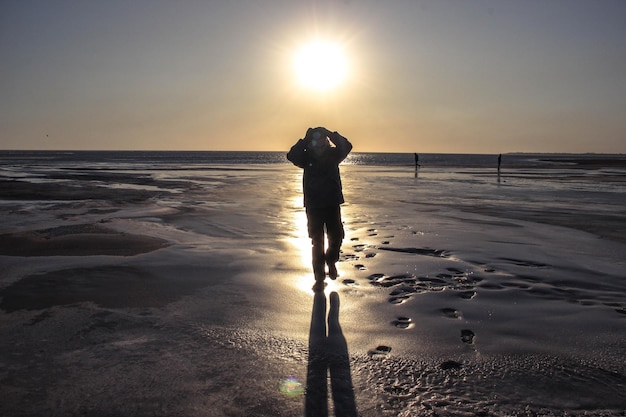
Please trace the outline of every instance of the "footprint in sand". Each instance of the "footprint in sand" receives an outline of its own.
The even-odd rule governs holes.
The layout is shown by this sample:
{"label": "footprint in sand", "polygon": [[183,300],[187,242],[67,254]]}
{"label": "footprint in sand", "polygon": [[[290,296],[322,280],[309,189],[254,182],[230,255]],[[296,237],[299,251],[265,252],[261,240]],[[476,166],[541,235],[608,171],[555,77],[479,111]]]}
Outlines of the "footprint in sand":
{"label": "footprint in sand", "polygon": [[413,326],[413,323],[411,319],[407,317],[397,317],[397,319],[392,322],[393,325],[398,328],[403,329],[407,329]]}
{"label": "footprint in sand", "polygon": [[379,273],[373,273],[375,274],[371,274],[368,278],[369,279],[372,281],[377,282],[385,277],[385,274]]}
{"label": "footprint in sand", "polygon": [[354,237],[349,240],[353,241],[357,241],[360,239],[358,237]]}
{"label": "footprint in sand", "polygon": [[464,299],[471,299],[475,297],[476,296],[476,292],[471,290],[467,291],[464,291],[460,293],[459,292],[459,297],[463,298]]}
{"label": "footprint in sand", "polygon": [[357,264],[353,266],[355,267],[355,268],[359,270],[363,271],[367,270],[367,267],[365,265],[361,264]]}
{"label": "footprint in sand", "polygon": [[354,281],[356,280],[350,279],[344,279],[342,282],[344,285],[349,286],[355,287],[359,285]]}
{"label": "footprint in sand", "polygon": [[414,287],[410,285],[398,284],[400,285],[395,286],[393,290],[389,294],[390,296],[388,301],[392,304],[401,304],[409,299],[413,295],[421,292]]}
{"label": "footprint in sand", "polygon": [[410,295],[400,295],[396,296],[393,296],[388,299],[389,303],[394,304],[401,304],[410,299]]}
{"label": "footprint in sand", "polygon": [[461,316],[459,311],[453,308],[445,308],[441,309],[441,311],[444,315],[445,317],[453,319],[459,319]]}
{"label": "footprint in sand", "polygon": [[461,329],[461,338],[462,342],[468,344],[472,344],[474,343],[474,339],[475,333],[471,330],[467,329],[463,329],[462,331]]}
{"label": "footprint in sand", "polygon": [[383,358],[387,357],[391,350],[391,347],[389,347],[384,345],[380,345],[375,348],[376,349],[371,349],[368,351],[368,355],[373,358]]}
{"label": "footprint in sand", "polygon": [[391,292],[388,294],[391,296],[406,296],[417,293],[419,291],[414,286],[408,285],[400,284],[396,286],[395,286]]}
{"label": "footprint in sand", "polygon": [[355,261],[361,258],[358,255],[354,254],[344,254],[340,257],[340,261]]}

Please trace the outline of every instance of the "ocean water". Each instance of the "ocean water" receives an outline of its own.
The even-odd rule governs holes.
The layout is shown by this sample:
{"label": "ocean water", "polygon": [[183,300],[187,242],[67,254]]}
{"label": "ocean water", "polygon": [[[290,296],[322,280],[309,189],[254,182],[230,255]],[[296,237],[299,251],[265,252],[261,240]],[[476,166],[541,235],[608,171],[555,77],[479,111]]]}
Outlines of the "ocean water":
{"label": "ocean water", "polygon": [[[341,322],[348,343],[358,409],[363,416],[469,415],[520,416],[624,415],[626,408],[626,244],[626,155],[503,154],[501,170],[497,171],[497,155],[421,154],[417,171],[412,154],[354,153],[343,163],[342,176],[347,203],[343,207],[347,235],[339,268],[344,283],[337,283],[342,300]],[[168,262],[189,263],[184,270],[196,281],[203,279],[206,251],[229,259],[229,269],[267,280],[250,297],[264,308],[237,329],[210,327],[212,317],[200,316],[210,309],[214,316],[239,318],[247,305],[231,287],[216,293],[233,302],[232,307],[211,298],[196,300],[155,320],[161,336],[132,333],[151,316],[144,311],[138,319],[129,314],[98,310],[74,339],[98,342],[63,352],[66,338],[62,338],[57,359],[71,375],[59,385],[71,392],[50,393],[46,404],[59,403],[56,415],[71,415],[71,407],[100,407],[98,391],[106,387],[109,398],[120,384],[148,398],[162,398],[164,404],[175,404],[178,397],[189,394],[167,384],[170,379],[201,388],[208,379],[188,380],[192,369],[205,367],[207,375],[223,374],[220,363],[210,372],[215,356],[235,370],[239,362],[259,365],[277,358],[297,358],[291,365],[302,382],[306,350],[292,340],[306,339],[311,297],[308,265],[302,265],[297,244],[303,242],[300,171],[285,160],[285,152],[72,152],[0,151],[0,233],[39,230],[66,223],[102,222],[134,232],[157,233],[179,244],[160,255],[123,259],[125,276],[132,278],[128,265],[149,270],[176,271]],[[3,273],[0,289],[7,288],[24,271],[42,272],[113,263],[98,256],[73,259],[67,256],[18,259],[0,256]],[[228,376],[231,386],[249,386],[250,408],[260,415],[299,415],[286,411],[273,413],[257,405],[274,395],[266,390],[278,378],[269,367],[244,369],[252,376]],[[27,331],[36,356],[23,369],[50,366],[40,340],[48,322],[64,324],[60,310],[34,317],[7,338],[18,340]],[[194,328],[180,340],[194,339],[192,347],[175,343],[182,330],[167,330],[172,316],[190,314],[184,307],[201,311],[184,325]],[[205,397],[220,405],[232,399],[216,386],[187,396],[201,408]],[[129,361],[113,360],[128,376],[128,386],[107,370],[109,354]],[[142,350],[141,345],[175,360],[140,359]],[[17,381],[39,380],[14,368],[16,379],[0,378],[8,386]],[[84,371],[85,363],[100,363],[103,377]],[[268,338],[259,328],[295,335],[286,342],[271,331]],[[147,378],[156,382],[144,391],[133,383]],[[285,261],[282,242],[295,242]],[[272,295],[277,284],[286,289],[287,297]],[[128,340],[110,329],[127,326]],[[231,403],[231,415],[251,415]],[[81,380],[86,393],[68,390]],[[292,283],[294,275],[302,277],[303,285]],[[304,323],[291,321],[301,311]],[[301,404],[295,399],[289,409],[298,410]],[[185,356],[199,359],[190,366]],[[144,410],[143,415],[166,415]],[[232,250],[244,256],[227,257]],[[245,345],[245,353],[232,348]]]}
{"label": "ocean water", "polygon": [[[95,168],[108,169],[124,167],[163,169],[168,168],[185,169],[189,167],[228,164],[240,165],[255,164],[275,164],[288,163],[285,156],[286,152],[230,151],[0,151],[0,164],[4,167],[14,165],[25,167],[32,166],[54,166],[70,168],[91,166]],[[503,154],[502,167],[517,168],[531,167],[536,168],[549,168],[557,166],[575,166],[577,161],[585,164],[596,163],[605,164],[607,169],[614,167],[622,174],[626,164],[626,155],[584,154]],[[419,163],[425,167],[446,167],[450,168],[467,167],[483,168],[496,167],[498,155],[488,154],[419,154]],[[414,166],[414,153],[368,153],[352,152],[343,164],[382,166]]]}

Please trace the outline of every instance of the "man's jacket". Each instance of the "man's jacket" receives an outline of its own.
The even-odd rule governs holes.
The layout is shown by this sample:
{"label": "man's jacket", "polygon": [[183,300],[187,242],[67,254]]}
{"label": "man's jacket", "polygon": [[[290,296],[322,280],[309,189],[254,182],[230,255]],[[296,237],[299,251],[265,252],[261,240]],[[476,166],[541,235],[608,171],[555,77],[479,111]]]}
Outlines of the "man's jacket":
{"label": "man's jacket", "polygon": [[335,206],[344,203],[340,176],[339,165],[347,156],[352,149],[352,145],[347,139],[336,132],[334,132],[329,136],[335,147],[328,147],[319,157],[311,150],[307,149],[307,142],[301,139],[291,148],[287,155],[287,159],[304,170],[303,177],[304,206],[308,208],[319,208]]}

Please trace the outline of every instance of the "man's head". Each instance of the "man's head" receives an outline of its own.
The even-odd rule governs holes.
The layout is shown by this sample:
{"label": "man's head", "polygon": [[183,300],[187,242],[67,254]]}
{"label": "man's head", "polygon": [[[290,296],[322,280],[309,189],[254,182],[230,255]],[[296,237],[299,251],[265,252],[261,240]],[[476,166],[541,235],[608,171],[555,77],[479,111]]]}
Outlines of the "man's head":
{"label": "man's head", "polygon": [[309,128],[304,139],[308,142],[309,148],[317,153],[320,153],[330,147],[330,144],[326,134],[326,129],[322,128]]}

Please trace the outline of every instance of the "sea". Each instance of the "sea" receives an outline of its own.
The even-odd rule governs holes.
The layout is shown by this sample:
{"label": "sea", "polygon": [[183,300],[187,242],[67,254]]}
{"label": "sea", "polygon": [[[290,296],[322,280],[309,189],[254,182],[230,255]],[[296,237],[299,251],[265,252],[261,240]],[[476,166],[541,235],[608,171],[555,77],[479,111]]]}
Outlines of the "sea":
{"label": "sea", "polygon": [[[0,152],[0,165],[5,169],[11,166],[42,166],[47,165],[62,168],[72,168],[90,166],[97,169],[125,168],[140,169],[161,169],[165,168],[184,169],[220,165],[278,164],[289,163],[286,159],[286,152],[240,151],[34,151],[6,150]],[[626,154],[559,154],[511,153],[502,155],[502,168],[548,168],[560,166],[576,167],[590,165],[604,165],[603,171],[610,173],[623,174],[626,164]],[[490,168],[497,167],[498,154],[448,154],[426,153],[418,155],[420,167],[454,168],[459,167]],[[352,152],[343,164],[382,166],[414,166],[415,153],[400,153]]]}

